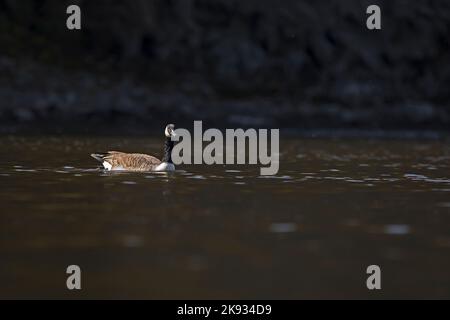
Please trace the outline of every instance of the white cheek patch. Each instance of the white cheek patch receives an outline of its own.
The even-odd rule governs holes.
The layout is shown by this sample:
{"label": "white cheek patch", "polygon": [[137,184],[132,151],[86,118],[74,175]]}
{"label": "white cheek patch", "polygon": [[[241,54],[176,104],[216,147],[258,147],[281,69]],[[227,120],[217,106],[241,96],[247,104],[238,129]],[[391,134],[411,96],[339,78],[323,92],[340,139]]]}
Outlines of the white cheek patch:
{"label": "white cheek patch", "polygon": [[109,163],[105,161],[102,163],[105,169],[109,171],[112,169],[112,165]]}

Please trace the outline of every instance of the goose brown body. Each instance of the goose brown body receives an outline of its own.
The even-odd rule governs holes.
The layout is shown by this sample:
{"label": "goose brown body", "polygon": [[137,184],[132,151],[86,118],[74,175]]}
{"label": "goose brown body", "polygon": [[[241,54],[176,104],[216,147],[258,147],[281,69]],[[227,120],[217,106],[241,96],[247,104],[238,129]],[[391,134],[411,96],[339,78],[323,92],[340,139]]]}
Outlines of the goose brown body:
{"label": "goose brown body", "polygon": [[103,162],[105,162],[111,166],[110,170],[142,171],[153,171],[156,167],[162,163],[160,160],[153,156],[145,154],[137,153],[127,153],[115,151],[110,151],[106,153],[101,155],[97,154],[93,154],[92,157]]}

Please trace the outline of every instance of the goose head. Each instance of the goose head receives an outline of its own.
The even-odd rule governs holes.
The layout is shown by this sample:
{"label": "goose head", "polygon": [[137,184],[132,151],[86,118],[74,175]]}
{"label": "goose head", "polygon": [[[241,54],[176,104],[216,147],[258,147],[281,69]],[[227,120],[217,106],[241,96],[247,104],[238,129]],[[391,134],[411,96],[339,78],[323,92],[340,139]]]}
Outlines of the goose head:
{"label": "goose head", "polygon": [[174,124],[168,124],[165,128],[165,136],[168,138],[175,137],[176,135],[174,129]]}

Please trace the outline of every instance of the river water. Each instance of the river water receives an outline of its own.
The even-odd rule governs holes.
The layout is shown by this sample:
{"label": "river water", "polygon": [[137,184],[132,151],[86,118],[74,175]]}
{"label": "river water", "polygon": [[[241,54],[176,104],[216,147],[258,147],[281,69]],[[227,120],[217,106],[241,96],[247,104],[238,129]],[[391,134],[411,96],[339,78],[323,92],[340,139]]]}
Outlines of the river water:
{"label": "river water", "polygon": [[[185,165],[172,174],[103,172],[88,154],[109,149],[161,154],[162,142],[160,138],[133,137],[128,139],[118,137],[44,136],[3,136],[0,140],[0,298],[244,298],[263,299],[326,298],[450,298],[450,145],[447,140],[418,140],[316,139],[287,138],[280,141],[280,171],[276,177],[259,177],[259,166]],[[69,291],[66,287],[66,267],[77,264],[82,270],[82,291]],[[381,269],[381,290],[368,290],[366,285],[368,265],[378,265]]]}

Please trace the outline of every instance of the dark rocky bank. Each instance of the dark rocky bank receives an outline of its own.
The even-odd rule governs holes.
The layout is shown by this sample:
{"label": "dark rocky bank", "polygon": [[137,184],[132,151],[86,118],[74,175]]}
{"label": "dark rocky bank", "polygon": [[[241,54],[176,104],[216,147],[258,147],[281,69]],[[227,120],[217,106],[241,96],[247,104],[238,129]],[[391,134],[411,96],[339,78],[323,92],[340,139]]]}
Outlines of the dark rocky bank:
{"label": "dark rocky bank", "polygon": [[[365,26],[366,16],[365,8],[374,1],[208,1],[204,0],[174,1],[20,1],[0,0],[0,122],[4,126],[61,126],[82,124],[83,128],[114,125],[136,127],[165,122],[188,123],[196,119],[205,121],[210,125],[223,126],[295,128],[299,130],[325,128],[434,130],[447,131],[450,126],[449,90],[450,78],[450,53],[448,40],[450,32],[450,1],[376,1],[382,9],[382,30],[370,31]],[[67,31],[65,24],[67,4],[78,3],[82,9],[82,31]]]}

